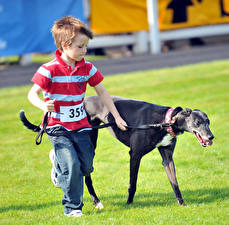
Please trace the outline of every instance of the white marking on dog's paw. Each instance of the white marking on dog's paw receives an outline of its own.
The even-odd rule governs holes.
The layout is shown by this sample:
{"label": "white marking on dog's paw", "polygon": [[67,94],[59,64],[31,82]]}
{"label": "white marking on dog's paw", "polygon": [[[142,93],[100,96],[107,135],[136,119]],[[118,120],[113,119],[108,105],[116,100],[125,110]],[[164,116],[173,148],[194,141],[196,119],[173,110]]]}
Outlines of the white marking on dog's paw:
{"label": "white marking on dog's paw", "polygon": [[96,208],[99,209],[103,209],[104,207],[102,203],[100,202],[99,201],[96,205]]}

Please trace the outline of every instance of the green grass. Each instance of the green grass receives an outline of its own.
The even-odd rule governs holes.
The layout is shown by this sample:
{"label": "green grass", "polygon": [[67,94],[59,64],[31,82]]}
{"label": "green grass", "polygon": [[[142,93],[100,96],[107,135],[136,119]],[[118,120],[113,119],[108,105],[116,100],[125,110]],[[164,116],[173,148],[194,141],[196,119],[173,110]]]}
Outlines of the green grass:
{"label": "green grass", "polygon": [[[63,208],[61,204],[62,190],[54,188],[50,180],[50,172],[51,166],[48,156],[51,146],[46,136],[40,146],[36,146],[34,140],[36,134],[23,127],[18,117],[19,110],[24,109],[29,119],[34,123],[38,124],[41,119],[41,112],[30,104],[27,99],[27,94],[31,86],[1,89],[0,94],[0,210],[0,224],[30,224],[56,224],[119,225],[146,225],[150,224],[175,225],[195,225],[206,224],[215,225],[228,224],[229,206],[229,177],[228,170],[229,166],[228,153],[229,122],[228,118],[229,114],[229,60],[220,61],[180,67],[146,71],[118,75],[105,78],[104,85],[112,95],[118,95],[143,100],[162,105],[188,107],[193,109],[197,108],[207,113],[211,121],[211,129],[215,136],[213,147],[202,148],[192,134],[186,133],[179,137],[174,156],[178,181],[185,201],[190,207],[178,206],[167,177],[161,164],[161,157],[156,149],[152,152],[143,157],[140,168],[136,195],[132,205],[126,205],[127,193],[129,178],[129,161],[128,148],[117,141],[104,129],[100,131],[98,146],[94,163],[95,170],[92,175],[97,193],[105,207],[102,211],[95,210],[86,188],[84,192],[84,206],[83,210],[87,217],[80,218],[66,218],[63,214]],[[86,95],[95,95],[94,90],[90,87]]]}

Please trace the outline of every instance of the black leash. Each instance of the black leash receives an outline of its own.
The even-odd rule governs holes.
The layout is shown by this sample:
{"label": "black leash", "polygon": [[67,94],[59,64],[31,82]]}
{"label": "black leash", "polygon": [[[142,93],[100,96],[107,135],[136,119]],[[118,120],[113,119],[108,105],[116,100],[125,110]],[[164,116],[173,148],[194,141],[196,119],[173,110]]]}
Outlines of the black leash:
{"label": "black leash", "polygon": [[128,126],[125,128],[130,129],[137,129],[142,130],[154,128],[160,128],[169,127],[173,125],[170,123],[160,123],[158,124],[150,124],[146,125],[132,126]]}
{"label": "black leash", "polygon": [[[46,129],[48,122],[48,113],[46,113],[43,122],[43,126],[39,132],[36,138],[36,144],[38,145],[41,143],[44,132],[51,136],[67,136],[70,134],[77,133],[77,132],[82,129],[79,129],[71,131],[63,131],[57,132],[54,134],[52,134],[46,131]],[[154,128],[162,128],[171,126],[171,124],[167,123],[162,123],[160,124],[153,124],[134,126],[124,126],[128,129],[143,130]],[[92,129],[100,129],[114,126],[117,123],[113,122],[109,122],[111,123],[108,123],[96,126],[93,126]]]}
{"label": "black leash", "polygon": [[46,128],[48,124],[49,119],[48,119],[50,112],[46,112],[46,113],[43,120],[43,126],[38,133],[38,134],[35,140],[36,141],[36,145],[40,145],[42,141],[43,134],[46,132]]}
{"label": "black leash", "polygon": [[[148,125],[132,126],[125,126],[126,128],[130,130],[130,129],[135,130],[145,130],[153,128],[158,128],[167,127],[171,125],[167,123],[162,123],[164,124],[152,124]],[[79,129],[70,131],[55,131],[55,133],[51,133],[48,131],[45,132],[50,136],[68,136],[72,134],[76,133],[85,128],[83,128]],[[107,123],[102,125],[90,127],[93,129],[100,129],[115,126],[115,125],[117,126],[115,122],[110,122],[112,123]],[[40,137],[40,134],[38,134],[37,139],[39,135]],[[42,134],[43,136],[43,133]]]}
{"label": "black leash", "polygon": [[[20,113],[20,118],[24,125],[29,129],[35,131],[33,132],[38,132],[37,136],[35,140],[36,141],[36,145],[40,145],[42,141],[43,134],[47,132],[46,128],[48,124],[50,114],[52,114],[50,112],[46,112],[46,113],[43,120],[43,127],[37,126],[34,125],[29,122],[26,117],[23,110],[21,110]],[[154,128],[160,128],[171,127],[172,125],[172,123],[159,123],[157,124],[151,124],[135,126],[126,126],[127,129],[144,130]],[[75,133],[79,131],[80,129],[76,130],[63,132],[63,131],[53,134],[51,134],[48,132],[48,135],[53,136],[58,136],[67,135],[71,133]],[[97,126],[93,126],[92,129],[100,129],[115,126],[116,124],[115,122],[111,122],[109,123],[104,124]]]}
{"label": "black leash", "polygon": [[[43,120],[43,126],[38,132],[36,139],[36,145],[37,145],[41,144],[42,140],[43,134],[46,133],[51,136],[64,136],[64,135],[68,136],[70,134],[77,133],[77,132],[82,129],[79,129],[71,131],[63,131],[57,132],[54,134],[47,132],[46,128],[48,124],[49,119],[48,119],[50,114],[51,114],[50,112],[46,112]],[[113,123],[108,123],[101,125],[92,127],[92,129],[101,129],[106,127],[110,127],[116,124],[114,123],[116,122],[111,122]],[[35,129],[34,131],[36,131]]]}

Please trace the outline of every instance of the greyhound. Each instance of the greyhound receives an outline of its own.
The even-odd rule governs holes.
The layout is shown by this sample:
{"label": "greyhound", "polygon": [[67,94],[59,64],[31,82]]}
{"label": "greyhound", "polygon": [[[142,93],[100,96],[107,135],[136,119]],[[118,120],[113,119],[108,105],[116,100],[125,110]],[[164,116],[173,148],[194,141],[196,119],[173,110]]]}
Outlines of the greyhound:
{"label": "greyhound", "polygon": [[[149,103],[143,101],[130,99],[116,96],[112,96],[113,101],[121,116],[126,122],[128,125],[128,131],[122,131],[115,125],[113,116],[111,114],[103,104],[98,96],[91,96],[85,99],[85,109],[87,113],[88,119],[93,128],[91,134],[91,140],[95,149],[97,147],[98,127],[101,123],[113,125],[108,128],[111,134],[122,143],[130,148],[129,154],[130,156],[130,177],[127,204],[132,204],[136,190],[137,179],[140,162],[143,156],[157,147],[162,158],[162,162],[169,180],[173,189],[174,193],[179,205],[186,205],[182,197],[176,177],[175,166],[173,160],[173,153],[175,148],[177,136],[186,132],[194,133],[200,144],[204,147],[212,145],[212,141],[214,137],[209,127],[210,122],[206,114],[199,110],[183,109],[180,107],[173,108]],[[103,208],[103,206],[96,194],[93,186],[91,176],[85,177],[85,182],[94,204],[99,209]],[[36,127],[28,121],[22,112],[20,115],[21,119],[25,126],[34,131],[40,131]],[[168,124],[165,126],[162,124]]]}
{"label": "greyhound", "polygon": [[[176,143],[177,135],[182,134],[186,131],[194,134],[202,146],[205,147],[214,143],[212,141],[214,137],[209,127],[210,122],[206,114],[199,110],[183,109],[180,107],[174,108],[149,103],[137,100],[128,99],[123,97],[113,96],[112,98],[121,116],[131,128],[126,131],[122,131],[115,125],[108,128],[111,134],[122,143],[130,148],[129,154],[130,156],[130,177],[127,204],[132,204],[136,189],[137,179],[141,158],[157,147],[162,158],[162,163],[173,189],[174,193],[179,205],[186,205],[182,197],[176,177],[175,166],[173,160],[173,154]],[[109,123],[114,122],[114,118],[101,101],[98,96],[91,96],[85,99],[85,108],[88,114],[88,118],[92,126],[97,126],[101,123]],[[98,134],[98,129],[93,129],[91,136],[91,139],[95,148]],[[152,124],[162,124],[164,123],[170,123],[171,125],[167,127],[159,126],[152,126],[147,129],[147,125]],[[85,181],[91,184],[90,177],[85,177]],[[141,125],[146,125],[146,130],[145,127]]]}

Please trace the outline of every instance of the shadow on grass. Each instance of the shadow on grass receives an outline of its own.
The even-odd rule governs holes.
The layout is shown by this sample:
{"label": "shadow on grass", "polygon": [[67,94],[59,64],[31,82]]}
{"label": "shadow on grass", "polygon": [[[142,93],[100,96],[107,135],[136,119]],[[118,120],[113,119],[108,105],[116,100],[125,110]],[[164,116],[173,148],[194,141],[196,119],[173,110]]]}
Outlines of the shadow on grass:
{"label": "shadow on grass", "polygon": [[[110,202],[111,205],[117,205],[125,207],[129,206],[133,208],[134,207],[139,208],[137,207],[162,206],[166,206],[176,204],[177,202],[174,196],[173,192],[164,193],[156,192],[140,193],[136,192],[136,195],[134,199],[133,204],[129,205],[125,204],[128,196],[124,195],[100,196],[102,202],[105,200]],[[188,205],[196,204],[195,205],[211,203],[217,201],[221,201],[229,199],[229,189],[225,187],[225,188],[202,189],[192,190],[186,190],[182,191],[182,195],[185,203]]]}
{"label": "shadow on grass", "polygon": [[28,211],[33,211],[45,208],[48,208],[56,205],[60,205],[60,202],[58,201],[54,201],[56,202],[50,202],[42,204],[31,204],[25,205],[27,204],[21,205],[13,205],[4,207],[0,207],[0,213],[3,213],[9,211],[19,211],[23,210]]}
{"label": "shadow on grass", "polygon": [[[173,192],[165,193],[156,192],[152,193],[150,192],[146,193],[138,193],[137,191],[133,204],[129,205],[126,204],[127,195],[114,195],[100,196],[102,202],[105,200],[110,202],[111,205],[127,208],[126,207],[134,208],[154,206],[166,206],[175,204],[176,202]],[[192,190],[186,190],[182,191],[182,193],[185,203],[189,205],[195,204],[196,205],[206,203],[204,204],[210,203],[216,201],[221,201],[229,199],[229,189],[225,187],[225,188],[202,189]],[[54,206],[60,204],[59,200],[54,202],[52,202],[41,204],[15,205],[8,206],[0,208],[0,213],[2,213],[13,210],[18,211],[22,210],[33,211]],[[86,201],[91,201],[88,197]]]}

